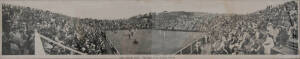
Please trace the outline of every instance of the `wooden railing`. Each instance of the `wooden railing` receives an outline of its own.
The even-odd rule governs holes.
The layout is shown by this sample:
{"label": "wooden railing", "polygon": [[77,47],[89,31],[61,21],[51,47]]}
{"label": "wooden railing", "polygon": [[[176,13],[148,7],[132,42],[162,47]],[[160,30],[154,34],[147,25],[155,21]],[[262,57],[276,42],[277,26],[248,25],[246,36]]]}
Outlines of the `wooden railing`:
{"label": "wooden railing", "polygon": [[45,49],[44,51],[43,45],[41,39],[42,38],[47,41],[52,43],[55,44],[60,47],[71,51],[72,52],[79,53],[77,54],[83,55],[87,55],[85,53],[81,52],[66,46],[62,44],[52,40],[49,38],[45,36],[38,33],[36,29],[35,31],[35,55],[47,55],[45,53]]}

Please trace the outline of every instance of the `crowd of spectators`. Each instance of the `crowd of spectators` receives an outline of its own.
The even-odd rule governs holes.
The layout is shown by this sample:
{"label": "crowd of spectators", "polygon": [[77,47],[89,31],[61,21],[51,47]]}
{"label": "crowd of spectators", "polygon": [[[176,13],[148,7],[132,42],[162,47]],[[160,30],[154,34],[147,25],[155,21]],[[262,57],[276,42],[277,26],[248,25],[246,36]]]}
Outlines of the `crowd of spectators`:
{"label": "crowd of spectators", "polygon": [[[71,48],[87,54],[115,54],[116,51],[114,49],[106,39],[105,37],[105,33],[104,31],[93,28],[81,29],[86,26],[78,26],[85,23],[78,22],[79,18],[71,17],[48,11],[21,6],[16,6],[8,4],[3,4],[2,6],[3,18],[3,46],[3,50],[2,50],[4,55],[16,55],[20,54],[21,55],[34,54],[34,30],[38,30],[38,33],[47,37],[59,43]],[[50,55],[56,55],[77,54],[69,50],[65,49],[46,40],[42,40],[44,48],[46,53]],[[95,30],[93,31],[85,31],[89,29],[90,30]],[[88,21],[90,20],[85,20]],[[100,28],[102,27],[97,27]]]}
{"label": "crowd of spectators", "polygon": [[[290,51],[297,52],[298,28],[298,12],[297,3],[294,1],[288,2],[282,5],[274,6],[267,7],[266,9],[245,15],[229,14],[217,14],[201,13],[178,11],[172,12],[150,13],[134,16],[130,18],[126,19],[118,19],[114,20],[102,19],[80,18],[71,17],[48,11],[26,7],[20,6],[15,6],[8,4],[2,4],[3,24],[3,39],[2,44],[5,45],[2,49],[4,55],[29,54],[34,54],[34,30],[38,30],[39,34],[46,36],[55,41],[66,46],[84,53],[91,54],[116,54],[117,52],[110,42],[106,38],[105,31],[118,30],[143,29],[156,29],[160,30],[183,31],[188,31],[205,32],[210,34],[205,37],[200,39],[190,46],[192,48],[187,48],[182,51],[186,51],[182,54],[266,54],[266,47],[265,42],[269,43],[274,44],[274,47],[285,48],[285,47],[291,49]],[[51,55],[68,54],[77,54],[70,51],[62,48],[52,43],[42,39],[44,48],[46,53]],[[275,42],[266,42],[271,40]],[[185,52],[187,51],[193,51],[191,52]],[[296,54],[295,52],[290,54]]]}
{"label": "crowd of spectators", "polygon": [[[297,21],[298,17],[297,4],[295,1],[291,1],[281,5],[275,6],[270,6],[263,10],[245,15],[228,15],[219,19],[218,18],[210,20],[211,26],[209,23],[208,28],[212,29],[211,30],[207,32],[211,34],[207,36],[206,37],[195,42],[191,45],[180,52],[177,54],[229,54],[233,55],[250,54],[267,54],[265,55],[272,54],[297,54],[298,50],[298,36],[297,32],[298,30],[298,25]],[[279,49],[277,50],[271,50],[273,49]],[[283,53],[280,52],[285,52]]]}

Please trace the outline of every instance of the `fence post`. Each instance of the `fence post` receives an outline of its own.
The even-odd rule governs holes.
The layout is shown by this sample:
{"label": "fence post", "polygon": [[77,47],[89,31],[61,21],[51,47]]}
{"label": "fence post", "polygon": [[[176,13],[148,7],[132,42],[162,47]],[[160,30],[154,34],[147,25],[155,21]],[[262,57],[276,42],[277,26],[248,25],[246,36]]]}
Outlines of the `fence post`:
{"label": "fence post", "polygon": [[35,55],[45,55],[45,50],[44,50],[42,42],[38,33],[36,29],[34,33],[35,38],[34,42],[35,40],[34,44],[35,42]]}

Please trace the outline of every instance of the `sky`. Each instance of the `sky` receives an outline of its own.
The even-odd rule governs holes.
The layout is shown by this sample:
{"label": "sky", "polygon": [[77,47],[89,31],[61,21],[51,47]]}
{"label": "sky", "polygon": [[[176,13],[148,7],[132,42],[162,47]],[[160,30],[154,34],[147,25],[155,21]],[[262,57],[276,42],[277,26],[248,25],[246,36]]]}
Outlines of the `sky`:
{"label": "sky", "polygon": [[230,13],[241,14],[245,14],[257,11],[265,8],[269,5],[275,5],[282,4],[286,2],[291,0],[16,0],[14,1],[7,1],[3,2],[9,4],[25,6],[39,9],[53,11],[51,12],[59,13],[70,16],[75,17],[87,18],[106,19],[111,19],[128,18],[135,15],[147,13],[152,12],[174,11],[181,11],[198,12],[219,13]]}

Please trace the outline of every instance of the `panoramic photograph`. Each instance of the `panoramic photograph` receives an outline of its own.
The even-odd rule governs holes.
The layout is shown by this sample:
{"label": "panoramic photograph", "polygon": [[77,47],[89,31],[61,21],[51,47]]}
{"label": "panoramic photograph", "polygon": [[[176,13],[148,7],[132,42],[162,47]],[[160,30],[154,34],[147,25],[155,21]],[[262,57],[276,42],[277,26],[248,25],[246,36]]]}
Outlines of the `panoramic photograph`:
{"label": "panoramic photograph", "polygon": [[28,1],[19,0],[15,1],[5,1],[1,3],[2,7],[2,55],[298,55],[298,4],[299,0],[86,0],[76,0],[72,1],[60,0],[30,0]]}

